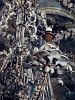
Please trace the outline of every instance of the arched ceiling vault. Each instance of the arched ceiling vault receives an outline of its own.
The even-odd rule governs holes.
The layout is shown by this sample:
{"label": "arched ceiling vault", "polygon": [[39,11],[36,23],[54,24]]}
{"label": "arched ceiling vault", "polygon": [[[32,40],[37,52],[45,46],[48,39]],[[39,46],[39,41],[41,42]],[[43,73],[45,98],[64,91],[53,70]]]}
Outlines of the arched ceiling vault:
{"label": "arched ceiling vault", "polygon": [[[40,9],[41,11],[45,11],[46,14],[47,14],[48,18],[50,17],[50,18],[52,17],[52,19],[54,19],[54,21],[53,21],[54,23],[59,23],[60,26],[60,23],[61,23],[61,25],[65,25],[65,27],[75,27],[75,14],[73,13],[70,14],[70,11],[61,7],[60,3],[55,1],[55,0],[36,0],[36,3],[39,3],[39,6],[38,9]],[[55,21],[55,22],[54,21]]]}

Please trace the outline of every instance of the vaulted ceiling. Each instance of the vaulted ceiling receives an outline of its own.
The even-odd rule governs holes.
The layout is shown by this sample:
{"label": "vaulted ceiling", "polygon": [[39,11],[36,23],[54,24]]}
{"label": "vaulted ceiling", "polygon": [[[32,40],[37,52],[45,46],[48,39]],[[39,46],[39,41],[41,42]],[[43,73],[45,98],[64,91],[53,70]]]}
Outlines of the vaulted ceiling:
{"label": "vaulted ceiling", "polygon": [[[70,11],[66,9],[61,6],[60,2],[58,2],[55,0],[36,0],[36,3],[39,3],[39,6],[40,10],[44,10],[46,13],[48,18],[50,18],[52,22],[52,23],[56,24],[54,23],[59,23],[59,25],[68,25],[67,27],[71,27],[72,24],[72,28],[75,21],[74,17],[75,19],[75,15],[73,14],[74,13],[70,14]],[[71,25],[69,25],[69,24],[70,24]],[[75,25],[74,24],[74,26],[75,26]]]}

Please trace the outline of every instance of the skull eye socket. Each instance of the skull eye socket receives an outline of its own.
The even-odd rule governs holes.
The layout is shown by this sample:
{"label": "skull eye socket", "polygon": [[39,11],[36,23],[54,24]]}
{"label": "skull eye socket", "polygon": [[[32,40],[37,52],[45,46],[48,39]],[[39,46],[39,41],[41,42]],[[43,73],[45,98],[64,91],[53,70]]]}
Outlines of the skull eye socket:
{"label": "skull eye socket", "polygon": [[58,67],[62,68],[63,66],[59,64],[57,64],[56,67],[58,66]]}
{"label": "skull eye socket", "polygon": [[43,58],[46,60],[46,64],[50,64],[50,61],[48,57],[47,56]]}
{"label": "skull eye socket", "polygon": [[34,21],[35,19],[35,17],[33,16],[31,16],[31,21]]}
{"label": "skull eye socket", "polygon": [[58,59],[57,58],[53,58],[52,63],[52,64],[56,64],[56,62]]}

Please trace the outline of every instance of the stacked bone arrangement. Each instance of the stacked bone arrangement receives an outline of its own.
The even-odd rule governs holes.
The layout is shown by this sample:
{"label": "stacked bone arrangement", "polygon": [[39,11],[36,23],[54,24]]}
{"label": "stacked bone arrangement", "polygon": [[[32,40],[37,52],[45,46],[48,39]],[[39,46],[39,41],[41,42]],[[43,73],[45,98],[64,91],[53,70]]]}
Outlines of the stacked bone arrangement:
{"label": "stacked bone arrangement", "polygon": [[0,29],[1,33],[0,36],[5,40],[3,41],[8,41],[5,45],[9,48],[7,52],[5,49],[3,53],[7,56],[6,57],[0,70],[1,76],[2,77],[1,80],[2,83],[0,83],[3,87],[1,91],[2,96],[3,100],[6,98],[12,97],[13,99],[15,96],[15,100],[18,98],[20,100],[50,100],[52,92],[51,90],[50,83],[50,73],[51,75],[56,72],[54,71],[57,70],[58,78],[59,83],[63,85],[61,77],[65,72],[67,70],[71,72],[72,70],[71,66],[69,64],[69,59],[65,56],[63,54],[59,49],[58,47],[51,43],[50,43],[53,38],[54,40],[54,35],[53,35],[51,27],[48,27],[46,21],[46,14],[37,9],[39,5],[37,4],[32,0],[15,0],[11,1],[4,1],[4,6],[1,11],[2,17],[1,15]]}

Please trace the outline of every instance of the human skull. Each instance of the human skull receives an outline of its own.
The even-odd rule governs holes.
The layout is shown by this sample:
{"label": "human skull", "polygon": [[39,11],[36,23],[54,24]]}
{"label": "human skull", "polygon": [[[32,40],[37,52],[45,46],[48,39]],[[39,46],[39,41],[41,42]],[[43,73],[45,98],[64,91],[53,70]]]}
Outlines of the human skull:
{"label": "human skull", "polygon": [[57,60],[61,57],[62,53],[60,50],[52,50],[51,49],[50,54],[48,57],[50,60],[51,65],[52,64],[54,59],[58,59]]}
{"label": "human skull", "polygon": [[62,55],[61,55],[59,59],[56,61],[56,65],[60,65],[64,67],[66,67],[69,61],[69,60],[66,56]]}

